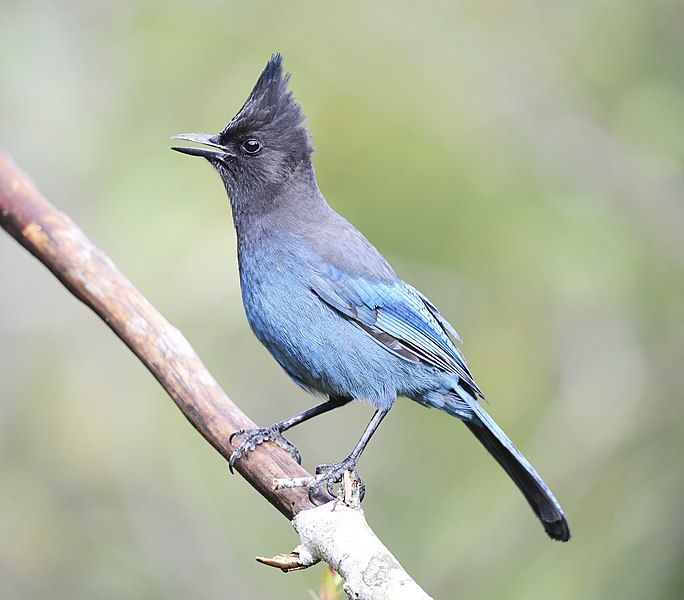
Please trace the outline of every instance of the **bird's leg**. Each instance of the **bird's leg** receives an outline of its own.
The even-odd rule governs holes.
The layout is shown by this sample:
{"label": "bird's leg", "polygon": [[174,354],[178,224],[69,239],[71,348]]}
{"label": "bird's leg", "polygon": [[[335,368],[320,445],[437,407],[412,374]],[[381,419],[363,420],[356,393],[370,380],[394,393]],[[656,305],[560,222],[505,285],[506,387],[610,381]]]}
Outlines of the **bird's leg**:
{"label": "bird's leg", "polygon": [[314,417],[349,403],[353,398],[338,396],[330,396],[329,400],[306,410],[294,416],[264,428],[242,429],[236,431],[229,437],[229,444],[236,437],[241,437],[242,440],[232,453],[229,459],[229,468],[232,474],[235,462],[243,455],[254,450],[256,446],[268,440],[274,442],[289,453],[301,465],[301,456],[297,447],[282,435],[283,432],[297,425]]}
{"label": "bird's leg", "polygon": [[365,493],[365,484],[359,475],[355,468],[359,458],[374,433],[382,421],[389,411],[389,409],[384,410],[377,410],[364,431],[359,441],[349,456],[342,461],[318,465],[315,471],[316,475],[315,482],[309,486],[309,499],[315,504],[314,497],[315,493],[320,487],[325,486],[330,495],[334,496],[334,486],[342,480],[345,471],[349,470],[355,472],[359,485],[359,493],[361,500]]}

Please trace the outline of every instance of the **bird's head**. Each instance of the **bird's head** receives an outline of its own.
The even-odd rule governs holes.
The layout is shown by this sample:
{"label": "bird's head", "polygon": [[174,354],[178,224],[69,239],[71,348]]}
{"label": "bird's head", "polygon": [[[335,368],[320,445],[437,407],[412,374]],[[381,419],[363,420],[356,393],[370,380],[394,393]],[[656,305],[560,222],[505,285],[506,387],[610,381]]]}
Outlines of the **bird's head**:
{"label": "bird's head", "polygon": [[288,89],[289,75],[283,75],[281,54],[274,54],[270,59],[242,108],[220,133],[214,135],[206,134],[178,134],[172,138],[196,143],[202,146],[178,146],[171,148],[182,153],[206,158],[219,173],[232,200],[276,191],[280,187],[288,183],[296,173],[311,171],[311,155],[313,151],[302,111]]}

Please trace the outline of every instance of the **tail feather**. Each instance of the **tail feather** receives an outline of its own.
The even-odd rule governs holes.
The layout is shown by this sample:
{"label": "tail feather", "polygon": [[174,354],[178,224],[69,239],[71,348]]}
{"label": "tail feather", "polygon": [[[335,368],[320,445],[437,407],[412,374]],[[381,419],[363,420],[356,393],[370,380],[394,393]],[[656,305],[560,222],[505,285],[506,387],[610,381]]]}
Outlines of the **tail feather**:
{"label": "tail feather", "polygon": [[[563,510],[551,491],[535,470],[496,423],[476,401],[467,402],[473,411],[473,418],[469,421],[464,421],[468,428],[498,462],[516,484],[529,503],[535,513],[541,521],[547,534],[553,539],[563,541],[569,541],[571,534]],[[447,404],[446,409],[450,412]]]}

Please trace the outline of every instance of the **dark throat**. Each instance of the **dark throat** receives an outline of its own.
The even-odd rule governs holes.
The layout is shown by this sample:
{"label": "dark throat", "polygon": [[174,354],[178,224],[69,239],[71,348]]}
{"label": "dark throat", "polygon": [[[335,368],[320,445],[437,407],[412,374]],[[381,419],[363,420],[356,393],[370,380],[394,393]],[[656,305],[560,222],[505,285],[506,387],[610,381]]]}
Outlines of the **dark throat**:
{"label": "dark throat", "polygon": [[232,191],[226,187],[231,200],[231,207],[239,248],[256,243],[272,241],[283,236],[294,235],[303,229],[309,229],[318,222],[324,220],[331,210],[318,188],[313,168],[309,167],[296,170],[286,182],[276,185],[257,185]]}

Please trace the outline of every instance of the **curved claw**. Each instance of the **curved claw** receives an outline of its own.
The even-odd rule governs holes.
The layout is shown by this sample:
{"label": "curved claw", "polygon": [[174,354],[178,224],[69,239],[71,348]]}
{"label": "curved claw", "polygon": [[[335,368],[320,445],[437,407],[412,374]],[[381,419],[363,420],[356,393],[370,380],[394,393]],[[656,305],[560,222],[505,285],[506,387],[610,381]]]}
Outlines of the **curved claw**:
{"label": "curved claw", "polygon": [[366,487],[364,480],[360,477],[360,475],[356,471],[356,476],[358,480],[359,490],[359,502],[363,501],[364,497],[365,497]]}
{"label": "curved claw", "polygon": [[241,452],[234,451],[231,455],[229,459],[229,470],[231,474],[234,474],[234,465],[237,459],[242,455]]}
{"label": "curved claw", "polygon": [[316,496],[320,491],[320,487],[314,484],[307,488],[308,496],[310,503],[315,506],[320,506],[326,503],[329,500],[322,498]]}
{"label": "curved claw", "polygon": [[231,454],[228,463],[230,473],[234,473],[234,466],[236,462],[241,456],[254,450],[257,446],[265,441],[272,441],[285,450],[301,465],[301,453],[297,447],[283,436],[280,428],[277,424],[266,428],[240,429],[232,433],[229,438],[229,443],[232,444],[234,437],[245,437]]}
{"label": "curved claw", "polygon": [[315,470],[315,474],[318,476],[315,482],[308,487],[308,494],[310,502],[315,505],[321,504],[315,500],[314,493],[323,488],[332,496],[336,496],[334,489],[335,485],[342,482],[345,471],[349,470],[353,471],[359,487],[359,500],[363,499],[365,495],[365,483],[355,468],[355,464],[351,459],[346,459],[340,462],[318,465]]}
{"label": "curved claw", "polygon": [[230,435],[228,442],[229,440],[229,444],[232,444],[233,440],[236,436],[240,436],[247,432],[249,430],[244,429],[240,429],[235,431]]}
{"label": "curved claw", "polygon": [[291,442],[280,433],[275,439],[269,438],[272,441],[288,452],[297,463],[301,465],[301,454],[298,448]]}
{"label": "curved claw", "polygon": [[313,486],[309,486],[307,489],[308,497],[310,503],[315,506],[319,506],[316,499],[313,494],[313,493],[318,490]]}

